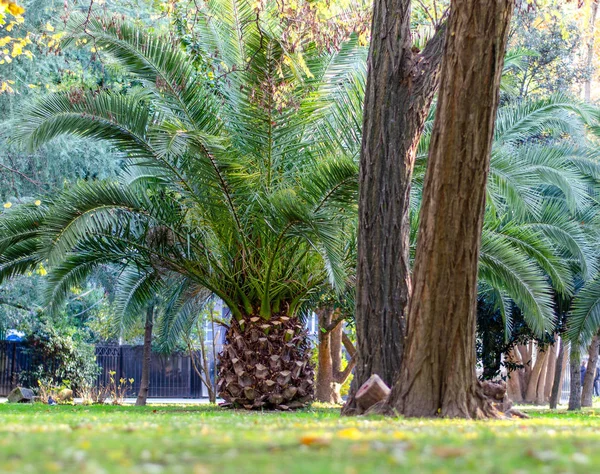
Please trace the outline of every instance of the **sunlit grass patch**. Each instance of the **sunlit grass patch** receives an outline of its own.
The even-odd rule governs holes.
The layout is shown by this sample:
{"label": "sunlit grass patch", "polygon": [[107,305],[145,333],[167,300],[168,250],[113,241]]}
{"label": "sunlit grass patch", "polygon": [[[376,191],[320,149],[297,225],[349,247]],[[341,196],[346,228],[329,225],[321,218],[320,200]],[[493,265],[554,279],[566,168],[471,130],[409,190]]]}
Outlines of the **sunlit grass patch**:
{"label": "sunlit grass patch", "polygon": [[590,472],[600,465],[600,412],[589,410],[581,414],[530,410],[531,419],[478,422],[459,420],[413,420],[380,418],[340,418],[338,408],[319,406],[303,411],[289,413],[226,411],[207,406],[154,406],[144,407],[12,405],[0,405],[0,472],[120,473],[124,472],[173,473],[299,473],[483,472],[496,473],[539,472]]}

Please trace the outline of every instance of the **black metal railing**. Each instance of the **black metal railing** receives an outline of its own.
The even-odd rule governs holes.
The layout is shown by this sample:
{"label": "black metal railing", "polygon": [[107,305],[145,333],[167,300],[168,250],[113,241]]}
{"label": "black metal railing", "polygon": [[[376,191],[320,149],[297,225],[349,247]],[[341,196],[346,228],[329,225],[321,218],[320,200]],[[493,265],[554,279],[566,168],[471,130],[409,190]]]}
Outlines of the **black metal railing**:
{"label": "black metal railing", "polygon": [[[207,391],[193,367],[190,355],[186,353],[178,353],[167,355],[152,353],[150,372],[150,383],[149,396],[164,398],[198,398],[207,396]],[[121,378],[128,380],[134,379],[126,396],[137,396],[142,376],[143,346],[96,345],[95,349],[97,362],[100,369],[95,385],[105,387],[110,383],[111,375],[118,383]],[[36,363],[36,354],[25,343],[19,342],[0,341],[0,396],[5,396],[13,389],[22,383],[31,384],[31,381],[22,381],[22,375],[28,372]],[[209,358],[209,366],[213,367],[214,361]],[[200,354],[195,355],[199,360]]]}

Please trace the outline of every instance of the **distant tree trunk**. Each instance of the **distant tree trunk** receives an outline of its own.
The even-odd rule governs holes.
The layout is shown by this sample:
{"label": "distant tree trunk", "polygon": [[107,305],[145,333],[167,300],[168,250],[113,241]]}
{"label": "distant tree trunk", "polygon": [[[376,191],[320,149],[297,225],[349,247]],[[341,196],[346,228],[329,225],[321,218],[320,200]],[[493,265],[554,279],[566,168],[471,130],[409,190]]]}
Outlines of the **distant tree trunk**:
{"label": "distant tree trunk", "polygon": [[591,88],[593,80],[593,75],[594,71],[593,64],[595,37],[595,26],[599,4],[599,0],[592,0],[590,7],[590,16],[588,26],[588,32],[586,61],[587,77],[584,83],[584,98],[585,102],[591,102]]}
{"label": "distant tree trunk", "polygon": [[578,349],[572,345],[570,353],[570,392],[568,410],[572,411],[581,409],[581,388],[580,357],[580,353]]}
{"label": "distant tree trunk", "polygon": [[140,388],[136,402],[137,407],[146,405],[149,392],[151,359],[152,337],[153,326],[154,306],[152,303],[147,309],[146,314],[143,351],[142,377],[140,383]]}
{"label": "distant tree trunk", "polygon": [[537,353],[536,360],[533,367],[527,388],[525,398],[525,402],[530,403],[536,403],[537,401],[538,386],[544,369],[546,359],[548,354],[547,348],[543,353],[538,346],[536,351]]}
{"label": "distant tree trunk", "polygon": [[332,329],[330,342],[332,365],[332,375],[333,377],[331,398],[333,403],[340,404],[343,402],[341,395],[341,387],[345,380],[339,380],[343,376],[342,365],[342,338],[344,326],[344,322],[340,322]]}
{"label": "distant tree trunk", "polygon": [[546,372],[544,392],[543,403],[545,403],[549,401],[551,395],[555,373],[555,369],[558,349],[560,343],[558,337],[553,345],[550,347],[550,351],[548,361],[546,365]]}
{"label": "distant tree trunk", "polygon": [[495,119],[499,100],[499,89],[509,26],[515,0],[452,0],[436,116],[432,134],[427,171],[424,184],[411,299],[407,325],[407,340],[399,379],[390,395],[391,407],[406,416],[417,417],[483,418],[498,415],[477,379],[475,346],[478,260],[485,207],[486,189]]}
{"label": "distant tree trunk", "polygon": [[438,84],[438,74],[445,33],[444,28],[440,27],[421,53],[412,49],[410,0],[374,0],[371,41],[368,59],[368,73],[364,107],[363,130],[360,165],[360,181],[356,313],[358,359],[349,399],[342,411],[344,415],[358,412],[354,396],[360,386],[373,374],[378,374],[388,385],[392,384],[399,370],[404,346],[405,317],[410,289],[409,246],[409,205],[410,187],[416,150],[430,106]]}
{"label": "distant tree trunk", "polygon": [[545,404],[545,390],[547,369],[551,355],[551,347],[547,347],[544,356],[542,366],[538,380],[536,391],[535,400],[535,404],[540,405]]}
{"label": "distant tree trunk", "polygon": [[[327,403],[342,404],[341,387],[346,381],[355,365],[356,359],[355,355],[356,351],[352,343],[344,332],[344,322],[340,312],[334,311],[330,308],[321,308],[316,311],[319,321],[318,367],[316,385],[316,400]],[[342,345],[346,348],[351,357],[346,366],[342,371]]]}
{"label": "distant tree trunk", "polygon": [[549,404],[551,409],[556,409],[557,406],[560,400],[561,388],[563,380],[564,366],[566,350],[566,344],[563,338],[560,342],[560,348],[558,356],[556,360],[555,367],[554,382],[553,380],[552,390]]}
{"label": "distant tree trunk", "polygon": [[[513,402],[518,403],[523,402],[523,396],[520,383],[520,379],[519,370],[515,370],[508,373],[507,376],[507,395]],[[522,362],[517,350],[513,347],[507,355],[508,361],[514,364],[521,364]]]}
{"label": "distant tree trunk", "polygon": [[333,370],[331,348],[331,331],[327,328],[331,323],[333,308],[321,308],[317,310],[318,322],[318,361],[316,385],[316,400],[321,402],[332,403],[333,393],[332,395],[333,377]]}
{"label": "distant tree trunk", "polygon": [[523,368],[518,371],[522,393],[521,398],[522,402],[526,400],[526,395],[533,368],[532,356],[534,348],[532,343],[518,345],[516,349],[521,358]]}
{"label": "distant tree trunk", "polygon": [[593,339],[590,346],[587,368],[585,375],[582,389],[581,404],[582,407],[591,407],[593,394],[595,376],[599,352],[600,342],[599,336],[597,334]]}

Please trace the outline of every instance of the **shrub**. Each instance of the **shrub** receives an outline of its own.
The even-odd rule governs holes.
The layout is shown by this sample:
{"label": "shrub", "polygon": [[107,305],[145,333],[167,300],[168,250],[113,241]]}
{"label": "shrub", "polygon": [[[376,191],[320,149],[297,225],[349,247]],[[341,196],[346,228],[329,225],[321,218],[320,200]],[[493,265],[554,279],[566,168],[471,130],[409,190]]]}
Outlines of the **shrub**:
{"label": "shrub", "polygon": [[31,354],[33,363],[30,370],[21,372],[21,382],[31,387],[39,387],[39,380],[46,386],[61,387],[68,383],[73,390],[77,391],[81,388],[92,385],[99,372],[99,367],[96,362],[94,347],[90,345],[74,339],[72,334],[60,332],[49,325],[44,325],[39,331],[27,337],[26,343],[27,349]]}

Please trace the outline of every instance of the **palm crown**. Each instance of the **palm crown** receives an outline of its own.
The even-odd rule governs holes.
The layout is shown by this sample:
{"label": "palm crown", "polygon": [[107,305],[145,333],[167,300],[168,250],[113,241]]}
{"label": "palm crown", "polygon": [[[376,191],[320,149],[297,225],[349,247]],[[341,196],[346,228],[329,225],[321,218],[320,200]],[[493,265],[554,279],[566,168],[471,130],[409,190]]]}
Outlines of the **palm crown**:
{"label": "palm crown", "polygon": [[[308,43],[291,53],[278,35],[277,12],[266,9],[259,14],[246,2],[211,2],[198,24],[202,62],[165,37],[149,35],[126,22],[106,17],[75,18],[67,43],[86,37],[142,85],[123,94],[103,90],[90,92],[77,90],[46,96],[31,109],[18,134],[32,148],[65,133],[108,141],[127,155],[130,163],[117,181],[85,182],[66,191],[47,206],[25,208],[3,220],[12,237],[2,239],[1,276],[8,277],[47,259],[52,269],[48,297],[53,307],[60,304],[67,290],[100,264],[111,262],[129,267],[121,307],[137,310],[161,287],[169,287],[168,317],[163,318],[165,331],[182,332],[193,316],[193,304],[206,289],[222,298],[233,315],[228,341],[242,336],[272,346],[261,359],[246,360],[246,373],[254,366],[266,367],[272,354],[281,357],[281,344],[287,344],[285,361],[274,365],[283,375],[277,383],[271,375],[264,389],[257,384],[267,376],[259,373],[251,388],[263,394],[246,394],[244,405],[258,407],[311,398],[312,374],[304,332],[296,317],[303,302],[327,280],[340,290],[346,282],[342,252],[355,214],[357,183],[356,157],[339,143],[325,142],[332,124],[327,110],[340,105],[336,98],[361,75],[365,50],[353,37],[334,52],[320,50]],[[222,396],[235,403],[248,381],[235,380],[222,387]],[[240,348],[232,345],[221,365],[223,370],[241,359]]]}

